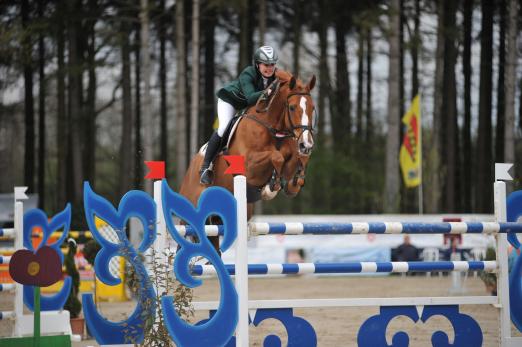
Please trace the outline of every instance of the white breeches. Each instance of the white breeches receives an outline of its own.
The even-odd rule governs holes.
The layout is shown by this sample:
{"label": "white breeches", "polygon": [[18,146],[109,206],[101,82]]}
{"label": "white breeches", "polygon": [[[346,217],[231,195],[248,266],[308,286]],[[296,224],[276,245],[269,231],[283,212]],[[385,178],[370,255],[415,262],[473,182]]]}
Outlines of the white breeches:
{"label": "white breeches", "polygon": [[219,126],[217,130],[217,133],[221,138],[230,120],[232,119],[236,112],[236,109],[230,104],[226,102],[219,98],[218,97],[217,106],[217,111],[219,122]]}

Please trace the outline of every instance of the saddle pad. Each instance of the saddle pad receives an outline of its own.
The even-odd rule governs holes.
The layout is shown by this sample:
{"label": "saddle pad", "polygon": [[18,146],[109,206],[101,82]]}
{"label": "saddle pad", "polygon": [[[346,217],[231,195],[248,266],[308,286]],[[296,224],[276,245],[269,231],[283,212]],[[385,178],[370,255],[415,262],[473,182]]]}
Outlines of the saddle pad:
{"label": "saddle pad", "polygon": [[[226,152],[230,144],[230,142],[236,130],[239,123],[242,118],[242,115],[237,115],[231,119],[224,133],[222,138],[222,142],[226,142],[226,146],[222,146],[222,149],[219,153]],[[203,155],[205,154],[208,145],[208,141],[200,148],[199,153]]]}

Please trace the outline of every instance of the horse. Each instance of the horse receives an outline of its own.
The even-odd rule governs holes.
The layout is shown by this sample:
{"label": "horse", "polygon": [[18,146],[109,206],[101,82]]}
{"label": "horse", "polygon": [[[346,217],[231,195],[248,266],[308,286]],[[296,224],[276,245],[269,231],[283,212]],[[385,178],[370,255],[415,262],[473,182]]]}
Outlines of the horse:
{"label": "horse", "polygon": [[[316,79],[314,75],[307,85],[284,70],[277,70],[275,82],[269,87],[273,91],[269,97],[264,92],[255,105],[248,108],[239,119],[231,135],[224,153],[244,156],[247,186],[247,220],[253,215],[254,203],[260,199],[267,200],[273,199],[281,189],[290,197],[295,197],[304,185],[306,169],[314,144],[314,130],[316,118],[315,109],[310,92],[314,88]],[[180,194],[184,196],[196,206],[200,195],[208,187],[199,182],[200,177],[199,170],[204,157],[205,144],[192,159],[180,187]],[[213,165],[214,177],[213,186],[221,186],[233,193],[233,175],[223,174],[228,166],[221,153],[215,159]],[[219,252],[219,237],[209,237],[210,240]]]}

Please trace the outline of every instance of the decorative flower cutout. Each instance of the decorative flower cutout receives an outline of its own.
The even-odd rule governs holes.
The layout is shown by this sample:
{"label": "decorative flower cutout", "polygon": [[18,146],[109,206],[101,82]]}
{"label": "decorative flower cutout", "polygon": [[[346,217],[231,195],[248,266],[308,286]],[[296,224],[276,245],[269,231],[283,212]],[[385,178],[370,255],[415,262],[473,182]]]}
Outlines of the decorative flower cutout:
{"label": "decorative flower cutout", "polygon": [[50,286],[62,278],[61,260],[57,252],[49,246],[43,246],[34,253],[30,250],[22,249],[15,252],[12,256],[10,261],[9,272],[14,281],[21,284],[43,287]]}

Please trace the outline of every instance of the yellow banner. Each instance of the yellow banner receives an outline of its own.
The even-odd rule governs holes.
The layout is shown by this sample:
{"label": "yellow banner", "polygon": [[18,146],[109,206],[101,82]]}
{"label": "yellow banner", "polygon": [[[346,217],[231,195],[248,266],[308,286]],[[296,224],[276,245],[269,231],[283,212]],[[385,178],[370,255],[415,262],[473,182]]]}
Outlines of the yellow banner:
{"label": "yellow banner", "polygon": [[409,110],[405,114],[402,119],[404,130],[404,135],[400,151],[399,160],[404,182],[407,188],[411,188],[416,187],[421,184],[422,157],[421,134],[422,129],[421,124],[420,96],[418,94],[413,100]]}

